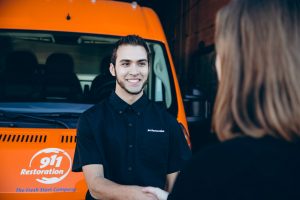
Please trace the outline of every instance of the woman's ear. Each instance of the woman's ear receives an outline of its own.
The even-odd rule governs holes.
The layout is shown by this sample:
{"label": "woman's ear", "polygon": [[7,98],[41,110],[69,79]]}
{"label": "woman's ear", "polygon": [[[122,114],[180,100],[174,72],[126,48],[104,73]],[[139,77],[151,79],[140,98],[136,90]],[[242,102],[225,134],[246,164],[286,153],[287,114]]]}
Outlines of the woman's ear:
{"label": "woman's ear", "polygon": [[111,62],[110,65],[109,69],[112,76],[116,76],[115,72],[115,68],[113,64]]}

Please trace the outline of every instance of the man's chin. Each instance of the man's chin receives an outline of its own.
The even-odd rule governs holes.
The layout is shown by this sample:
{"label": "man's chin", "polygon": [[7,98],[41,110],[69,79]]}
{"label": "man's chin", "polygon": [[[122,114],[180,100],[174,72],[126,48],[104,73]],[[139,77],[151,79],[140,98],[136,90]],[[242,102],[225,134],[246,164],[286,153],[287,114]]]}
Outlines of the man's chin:
{"label": "man's chin", "polygon": [[142,88],[141,90],[135,91],[130,90],[126,90],[127,92],[128,93],[132,95],[137,95],[141,93],[142,92]]}

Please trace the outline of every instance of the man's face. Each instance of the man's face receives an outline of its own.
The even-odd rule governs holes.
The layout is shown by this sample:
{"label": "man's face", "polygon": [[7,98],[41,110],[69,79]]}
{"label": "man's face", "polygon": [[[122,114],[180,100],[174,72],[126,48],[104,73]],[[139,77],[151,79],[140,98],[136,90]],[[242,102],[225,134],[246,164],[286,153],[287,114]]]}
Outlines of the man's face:
{"label": "man's face", "polygon": [[111,63],[110,70],[112,75],[116,77],[117,84],[116,85],[116,93],[125,97],[129,97],[127,96],[141,94],[146,83],[148,78],[149,70],[147,55],[146,50],[141,46],[125,45],[121,45],[118,49],[116,55],[116,62],[114,67]]}

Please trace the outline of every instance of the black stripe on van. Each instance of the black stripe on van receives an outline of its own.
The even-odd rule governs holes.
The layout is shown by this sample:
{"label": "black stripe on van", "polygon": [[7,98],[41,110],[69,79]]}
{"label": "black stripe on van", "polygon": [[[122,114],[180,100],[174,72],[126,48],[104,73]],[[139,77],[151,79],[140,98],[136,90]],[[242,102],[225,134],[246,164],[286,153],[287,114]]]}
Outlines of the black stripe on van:
{"label": "black stripe on van", "polygon": [[47,140],[47,135],[34,135],[16,134],[4,134],[0,133],[0,142],[15,142],[32,143],[45,143]]}
{"label": "black stripe on van", "polygon": [[61,138],[61,143],[76,143],[77,137],[75,136],[66,135],[62,135]]}

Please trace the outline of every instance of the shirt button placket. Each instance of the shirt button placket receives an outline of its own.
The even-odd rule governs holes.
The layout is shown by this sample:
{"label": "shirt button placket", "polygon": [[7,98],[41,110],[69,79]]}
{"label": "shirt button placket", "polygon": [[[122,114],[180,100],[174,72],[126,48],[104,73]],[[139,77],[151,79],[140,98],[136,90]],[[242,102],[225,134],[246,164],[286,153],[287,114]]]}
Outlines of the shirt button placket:
{"label": "shirt button placket", "polygon": [[129,136],[128,145],[128,157],[129,155],[128,160],[129,158],[128,163],[128,167],[127,169],[130,174],[133,170],[132,163],[133,165],[133,156],[134,158],[133,152],[134,154],[133,147],[134,131],[134,126],[132,122],[128,122],[128,132]]}

